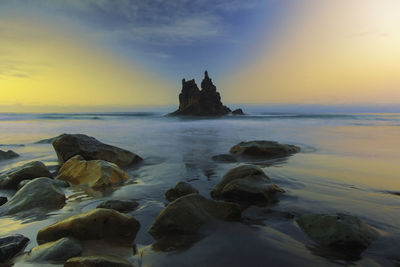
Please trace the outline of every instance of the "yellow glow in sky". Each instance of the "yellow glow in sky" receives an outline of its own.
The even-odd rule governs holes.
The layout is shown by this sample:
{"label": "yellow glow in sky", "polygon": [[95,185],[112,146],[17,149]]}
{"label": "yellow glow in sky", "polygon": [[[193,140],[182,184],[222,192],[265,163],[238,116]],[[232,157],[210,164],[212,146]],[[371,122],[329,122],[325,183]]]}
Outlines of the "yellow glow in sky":
{"label": "yellow glow in sky", "polygon": [[355,103],[400,103],[400,1],[394,0],[357,0],[349,1],[339,0],[337,1],[300,1],[293,7],[291,20],[282,22],[280,34],[274,37],[269,36],[266,42],[262,44],[245,66],[225,80],[223,87],[230,90],[225,92],[229,102],[258,103],[297,103],[320,104]]}
{"label": "yellow glow in sky", "polygon": [[81,35],[59,27],[56,29],[42,21],[0,18],[0,106],[21,105],[17,110],[9,110],[19,112],[24,111],[24,106],[120,106],[153,105],[163,104],[175,100],[173,95],[167,89],[168,84],[143,70],[138,66],[102,49],[97,45],[90,43]]}

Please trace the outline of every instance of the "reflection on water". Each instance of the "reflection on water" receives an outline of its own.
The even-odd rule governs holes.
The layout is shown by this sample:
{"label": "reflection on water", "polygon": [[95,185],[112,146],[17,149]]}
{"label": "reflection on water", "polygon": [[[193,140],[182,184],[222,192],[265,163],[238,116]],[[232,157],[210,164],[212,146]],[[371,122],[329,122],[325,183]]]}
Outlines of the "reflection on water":
{"label": "reflection on water", "polygon": [[[369,265],[373,263],[390,266],[392,261],[400,260],[393,246],[400,247],[400,197],[392,192],[400,192],[400,149],[400,114],[344,114],[340,115],[296,114],[255,114],[251,116],[210,119],[179,118],[163,117],[159,114],[151,113],[124,114],[100,114],[0,115],[0,144],[10,144],[0,149],[11,149],[20,154],[19,158],[0,162],[0,169],[5,170],[33,160],[41,160],[56,172],[57,158],[50,144],[33,144],[37,141],[64,133],[84,133],[109,143],[134,151],[145,159],[143,163],[127,170],[132,179],[130,184],[106,192],[78,189],[67,189],[67,205],[44,220],[27,223],[10,217],[0,218],[0,234],[21,233],[31,238],[27,250],[34,246],[38,230],[56,221],[95,208],[103,199],[136,199],[140,204],[139,208],[131,213],[139,220],[142,226],[135,241],[139,248],[143,248],[143,260],[147,260],[146,264],[157,263],[176,265],[190,261],[194,265],[221,266],[217,264],[236,266],[255,265],[260,262],[275,264],[306,265],[312,261],[317,266],[338,263],[318,256],[305,246],[316,247],[291,219],[277,219],[267,214],[257,218],[258,211],[249,211],[253,219],[246,223],[224,224],[213,229],[213,233],[196,243],[189,250],[175,253],[154,254],[145,247],[154,241],[147,231],[157,215],[167,203],[163,195],[165,190],[182,180],[189,181],[203,196],[210,197],[209,192],[225,172],[241,163],[219,163],[212,160],[212,156],[227,153],[232,145],[247,140],[270,140],[299,145],[303,152],[277,162],[257,162],[278,186],[288,191],[272,209],[296,215],[306,212],[345,212],[359,216],[381,232],[381,238],[364,253],[359,265]],[[141,262],[139,256],[131,256],[131,262]],[[1,191],[0,195],[12,196],[11,192]],[[110,253],[116,248],[103,248]]]}

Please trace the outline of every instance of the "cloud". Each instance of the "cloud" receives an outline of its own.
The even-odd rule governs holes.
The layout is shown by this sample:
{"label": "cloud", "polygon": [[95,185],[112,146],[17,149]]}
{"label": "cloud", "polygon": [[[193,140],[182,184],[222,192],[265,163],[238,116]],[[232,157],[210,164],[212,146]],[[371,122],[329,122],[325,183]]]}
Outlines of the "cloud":
{"label": "cloud", "polygon": [[60,13],[66,16],[81,20],[88,25],[100,35],[110,34],[114,37],[118,37],[124,40],[144,42],[166,42],[172,45],[198,41],[207,38],[214,39],[223,38],[230,23],[238,23],[227,20],[225,16],[233,13],[255,8],[264,1],[258,0],[199,0],[195,1],[189,0],[75,0],[38,0],[34,1],[22,0],[14,0],[13,3],[20,6],[28,6]]}

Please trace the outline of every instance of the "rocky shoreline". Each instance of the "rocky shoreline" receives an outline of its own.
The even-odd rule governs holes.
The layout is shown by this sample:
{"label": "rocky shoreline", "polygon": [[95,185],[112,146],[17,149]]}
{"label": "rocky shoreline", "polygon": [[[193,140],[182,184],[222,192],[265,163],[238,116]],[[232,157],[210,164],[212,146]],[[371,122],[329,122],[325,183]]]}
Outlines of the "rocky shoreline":
{"label": "rocky shoreline", "polygon": [[[141,157],[129,151],[103,143],[92,137],[80,134],[65,134],[50,139],[60,162],[60,169],[53,175],[43,163],[35,161],[7,171],[0,173],[0,187],[17,191],[9,200],[2,198],[0,209],[0,216],[22,216],[26,213],[44,214],[62,208],[65,204],[64,189],[72,187],[90,188],[94,190],[101,190],[115,186],[123,186],[130,177],[123,169],[143,161]],[[213,222],[246,223],[248,211],[254,208],[272,208],[281,196],[288,194],[285,189],[275,185],[260,167],[248,163],[229,170],[212,189],[209,196],[203,196],[189,183],[183,181],[164,192],[166,200],[170,202],[157,216],[148,231],[154,240],[151,250],[165,252],[186,249],[206,236],[199,230]],[[141,226],[140,221],[128,213],[140,207],[139,203],[133,200],[112,199],[99,204],[96,208],[59,221],[40,230],[37,234],[37,246],[25,253],[24,249],[29,241],[26,237],[17,234],[0,237],[0,262],[12,264],[14,258],[23,254],[25,261],[36,263],[46,262],[61,264],[65,266],[132,266],[128,260],[105,255],[83,255],[86,240],[97,240],[118,246],[131,247],[136,253],[135,238]],[[361,254],[372,243],[379,238],[379,231],[355,216],[340,213],[322,214],[273,212],[275,215],[287,220],[292,220],[319,246],[336,254],[339,259],[354,261],[359,259]],[[228,154],[216,157],[245,162],[249,159],[268,160],[287,157],[300,152],[300,147],[269,141],[258,140],[242,142],[233,146]],[[152,253],[146,248],[141,253]]]}

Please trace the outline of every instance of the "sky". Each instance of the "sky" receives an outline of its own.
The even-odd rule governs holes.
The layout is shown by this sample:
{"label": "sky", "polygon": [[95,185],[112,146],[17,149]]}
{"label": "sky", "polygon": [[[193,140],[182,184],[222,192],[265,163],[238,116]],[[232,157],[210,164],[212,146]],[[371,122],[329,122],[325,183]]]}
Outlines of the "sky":
{"label": "sky", "polygon": [[400,104],[400,2],[396,0],[212,0],[37,0],[1,0],[0,5],[0,112],[79,110],[102,108],[124,109],[163,105],[177,105],[182,78],[194,78],[200,84],[204,70],[208,70],[222,96],[223,102],[227,104],[302,104],[325,105],[342,104],[365,105]]}

